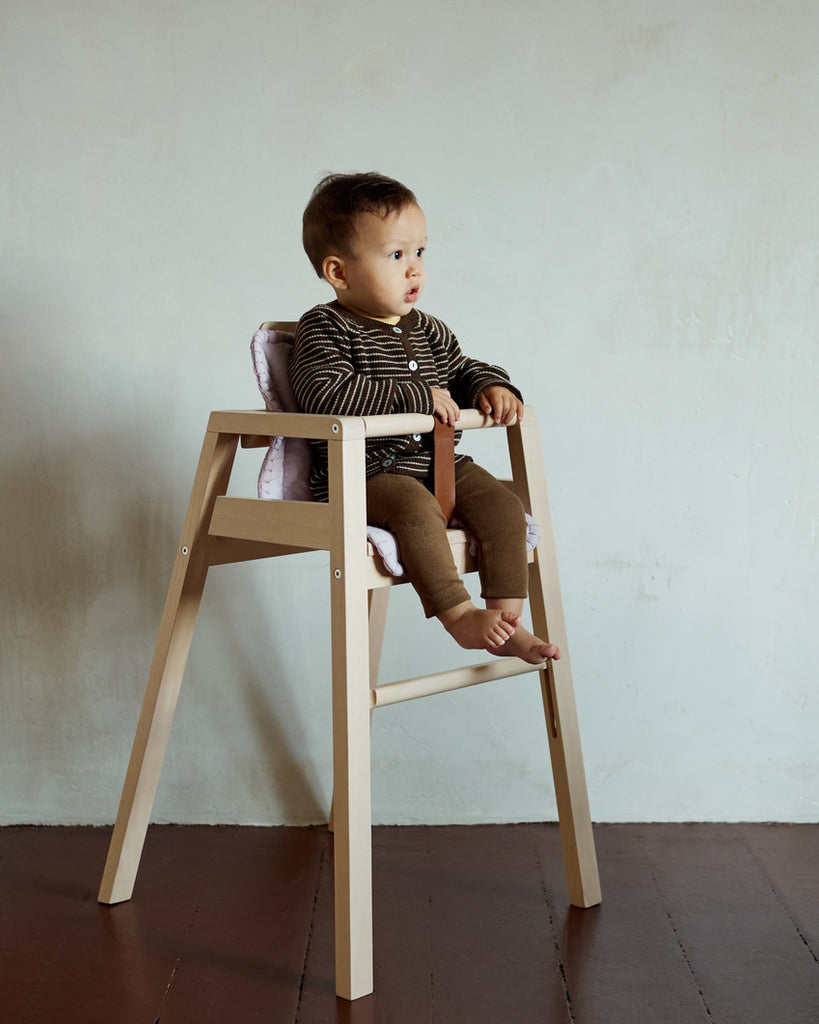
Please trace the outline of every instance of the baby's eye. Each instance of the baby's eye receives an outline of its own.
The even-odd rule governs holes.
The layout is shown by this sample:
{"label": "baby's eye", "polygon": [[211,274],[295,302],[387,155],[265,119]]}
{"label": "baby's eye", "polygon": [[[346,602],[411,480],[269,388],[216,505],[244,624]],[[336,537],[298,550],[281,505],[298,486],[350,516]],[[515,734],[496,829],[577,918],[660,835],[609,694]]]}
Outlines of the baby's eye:
{"label": "baby's eye", "polygon": [[419,248],[416,252],[416,257],[420,259],[422,259],[425,253],[425,248]]}
{"label": "baby's eye", "polygon": [[396,260],[400,260],[403,256],[403,250],[396,250],[390,254],[390,258]]}

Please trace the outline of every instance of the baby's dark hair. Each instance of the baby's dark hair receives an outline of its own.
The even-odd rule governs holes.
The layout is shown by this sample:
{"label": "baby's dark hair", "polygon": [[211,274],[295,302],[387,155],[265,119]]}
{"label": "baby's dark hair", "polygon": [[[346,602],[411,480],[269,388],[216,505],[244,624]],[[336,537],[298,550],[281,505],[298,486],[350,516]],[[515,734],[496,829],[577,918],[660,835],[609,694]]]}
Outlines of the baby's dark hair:
{"label": "baby's dark hair", "polygon": [[385,217],[417,202],[414,193],[400,182],[375,172],[348,174],[331,174],[323,178],[314,190],[303,215],[303,246],[319,277],[323,277],[322,265],[325,257],[334,252],[344,255],[351,253],[357,217],[366,212]]}

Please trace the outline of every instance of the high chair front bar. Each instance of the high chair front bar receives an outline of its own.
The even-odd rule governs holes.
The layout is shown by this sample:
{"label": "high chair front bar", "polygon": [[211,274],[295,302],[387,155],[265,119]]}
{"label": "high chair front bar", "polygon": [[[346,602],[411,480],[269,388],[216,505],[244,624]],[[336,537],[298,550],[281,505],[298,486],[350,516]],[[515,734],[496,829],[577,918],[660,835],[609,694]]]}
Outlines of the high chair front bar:
{"label": "high chair front bar", "polygon": [[[389,575],[366,538],[365,438],[431,432],[434,417],[421,415],[346,417],[247,411],[214,411],[210,416],[175,563],[99,895],[99,902],[113,904],[131,898],[203,589],[210,566],[320,549],[330,553],[333,733],[336,991],[348,1001],[373,992],[372,940],[370,710],[387,704],[536,670],[540,676],[570,902],[579,907],[593,906],[601,898],[539,435],[534,409],[527,406],[523,421],[506,429],[515,491],[540,526],[541,538],[531,558],[529,595],[535,634],[561,648],[561,660],[534,667],[515,658],[494,658],[484,664],[376,686],[388,588],[406,579]],[[239,440],[276,436],[327,440],[331,493],[327,503],[230,497],[226,493]],[[447,534],[460,572],[474,570],[465,533],[451,529]],[[458,429],[496,427],[490,418],[475,410],[463,410]]]}

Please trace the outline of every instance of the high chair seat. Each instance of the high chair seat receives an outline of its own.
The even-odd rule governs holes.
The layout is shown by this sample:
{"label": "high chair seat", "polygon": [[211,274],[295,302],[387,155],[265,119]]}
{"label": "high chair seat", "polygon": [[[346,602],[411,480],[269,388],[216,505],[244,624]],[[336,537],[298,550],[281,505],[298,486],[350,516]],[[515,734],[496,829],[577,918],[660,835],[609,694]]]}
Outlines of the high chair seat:
{"label": "high chair seat", "polygon": [[[549,509],[535,410],[527,406],[524,420],[506,429],[476,410],[463,410],[457,429],[505,429],[516,492],[528,513],[540,524],[541,543],[530,553],[529,595],[534,630],[545,641],[560,646],[562,659],[534,667],[516,658],[491,658],[490,661],[420,677],[379,684],[378,670],[389,589],[406,581],[392,574],[366,535],[365,439],[433,431],[433,417],[421,415],[339,417],[285,411],[220,411],[210,415],[168,591],[158,638],[98,899],[111,904],[131,898],[195,622],[209,567],[314,550],[328,550],[331,601],[335,910],[337,995],[354,1000],[373,991],[371,905],[370,714],[373,708],[515,675],[536,672],[540,679],[570,902],[580,908],[597,904],[601,898]],[[279,500],[227,496],[230,475],[240,437],[245,445],[271,445],[272,438],[286,439],[278,447],[287,448],[293,439],[327,442],[329,460],[329,501],[285,497]],[[460,529],[447,534],[459,573],[475,569],[467,537]],[[287,454],[276,472],[283,480],[288,479]],[[265,324],[264,330],[286,330],[291,324]]]}

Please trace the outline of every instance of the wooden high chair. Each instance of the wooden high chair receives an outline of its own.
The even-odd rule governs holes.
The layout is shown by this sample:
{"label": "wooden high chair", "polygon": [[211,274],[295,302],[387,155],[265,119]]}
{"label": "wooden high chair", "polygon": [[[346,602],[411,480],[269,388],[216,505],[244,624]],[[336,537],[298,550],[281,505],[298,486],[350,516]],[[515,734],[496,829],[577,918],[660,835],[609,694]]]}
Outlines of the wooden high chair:
{"label": "wooden high chair", "polygon": [[[539,435],[534,410],[527,406],[524,421],[510,428],[496,428],[492,420],[475,410],[462,410],[459,429],[506,429],[515,491],[540,526],[541,540],[530,558],[530,601],[535,634],[561,647],[562,659],[537,668],[514,658],[495,658],[474,666],[376,685],[389,588],[407,579],[390,575],[366,538],[365,438],[431,432],[434,417],[422,415],[344,417],[250,411],[217,411],[210,415],[173,571],[147,687],[98,898],[109,905],[131,898],[206,575],[211,566],[320,549],[329,551],[332,651],[336,991],[348,1001],[372,993],[371,811],[370,802],[370,713],[376,707],[529,672],[540,675],[570,902],[577,907],[595,906],[601,898]],[[320,439],[328,443],[331,494],[328,502],[278,501],[226,496],[237,444],[254,445],[275,436]],[[447,531],[459,572],[475,570],[464,531]],[[294,324],[276,324],[278,330],[294,330]]]}

